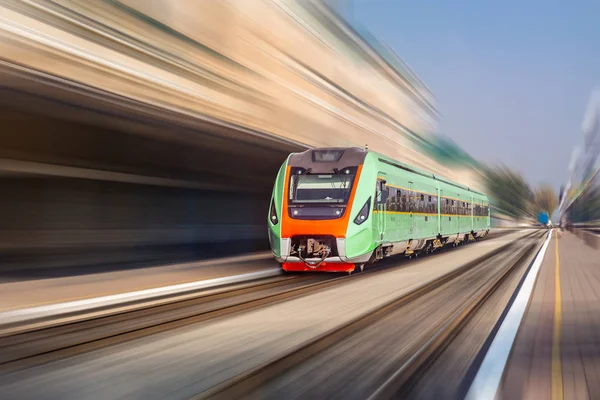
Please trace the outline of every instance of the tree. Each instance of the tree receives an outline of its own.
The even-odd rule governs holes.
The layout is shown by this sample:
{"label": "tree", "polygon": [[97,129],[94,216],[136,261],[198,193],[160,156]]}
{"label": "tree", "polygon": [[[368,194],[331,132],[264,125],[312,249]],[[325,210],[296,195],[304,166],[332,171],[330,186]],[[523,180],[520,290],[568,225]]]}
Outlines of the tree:
{"label": "tree", "polygon": [[558,199],[554,190],[550,185],[544,184],[537,189],[534,194],[534,200],[533,202],[537,212],[546,212],[551,215],[556,208],[558,204]]}
{"label": "tree", "polygon": [[442,164],[449,165],[458,165],[479,167],[479,164],[466,152],[450,139],[446,137],[438,135],[434,135],[428,140],[424,138],[421,144],[423,151]]}
{"label": "tree", "polygon": [[503,166],[487,167],[485,174],[490,197],[492,204],[501,212],[514,217],[518,217],[531,216],[530,206],[533,195],[530,187],[521,175]]}

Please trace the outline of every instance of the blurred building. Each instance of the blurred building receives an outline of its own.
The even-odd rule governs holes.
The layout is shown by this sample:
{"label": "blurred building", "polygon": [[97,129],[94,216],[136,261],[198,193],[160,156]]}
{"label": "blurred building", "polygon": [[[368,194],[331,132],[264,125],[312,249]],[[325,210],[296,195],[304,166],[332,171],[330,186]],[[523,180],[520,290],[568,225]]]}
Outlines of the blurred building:
{"label": "blurred building", "polygon": [[4,58],[25,67],[100,89],[156,106],[160,110],[173,110],[197,118],[213,118],[281,137],[310,146],[365,146],[467,184],[472,184],[473,177],[450,170],[421,154],[419,145],[436,129],[437,114],[431,93],[392,51],[365,33],[360,34],[330,9],[318,1],[271,0],[236,1],[156,0],[130,0],[91,2],[85,0],[15,1],[4,4],[1,49]]}
{"label": "blurred building", "polygon": [[231,252],[235,242],[241,252],[266,247],[265,212],[276,172],[288,153],[314,146],[365,146],[439,175],[478,188],[479,175],[464,164],[446,162],[458,152],[435,146],[438,115],[431,92],[392,51],[365,31],[352,27],[321,1],[263,0],[104,0],[9,0],[0,2],[0,177],[5,195],[0,201],[0,253],[4,265],[74,265],[160,257],[169,252],[180,258],[184,246],[192,246],[193,259],[199,242],[214,250],[217,243]]}
{"label": "blurred building", "polygon": [[600,149],[600,88],[592,92],[584,117],[582,126],[583,136],[582,152],[575,148],[570,165],[570,176],[564,191],[559,209],[562,218],[575,223],[592,223],[596,225],[600,224],[600,164],[598,160]]}

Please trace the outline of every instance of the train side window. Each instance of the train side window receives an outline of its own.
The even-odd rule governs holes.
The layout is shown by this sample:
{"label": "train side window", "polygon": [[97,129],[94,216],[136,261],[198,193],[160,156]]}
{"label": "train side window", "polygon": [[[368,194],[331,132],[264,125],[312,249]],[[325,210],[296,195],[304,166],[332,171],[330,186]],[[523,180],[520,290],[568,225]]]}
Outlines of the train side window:
{"label": "train side window", "polygon": [[432,196],[428,196],[428,202],[431,203],[432,201]]}
{"label": "train side window", "polygon": [[404,190],[399,190],[400,196],[400,211],[405,212],[407,211],[407,207],[406,202],[407,202],[406,195],[406,191]]}
{"label": "train side window", "polygon": [[389,211],[396,211],[396,203],[397,189],[393,187],[388,187],[389,194],[387,202],[388,202],[387,207]]}
{"label": "train side window", "polygon": [[378,178],[376,184],[375,201],[373,201],[373,210],[377,210],[378,206],[379,199],[381,198],[382,185],[381,184],[381,179]]}
{"label": "train side window", "polygon": [[418,210],[418,200],[417,193],[415,192],[411,192],[411,194],[410,199],[411,197],[410,210],[412,212],[417,212]]}
{"label": "train side window", "polygon": [[393,188],[385,186],[387,187],[385,188],[388,192],[388,196],[386,200],[386,210],[391,211],[393,206]]}
{"label": "train side window", "polygon": [[417,192],[415,192],[415,197],[414,195],[415,201],[415,212],[421,212],[422,207],[421,194]]}

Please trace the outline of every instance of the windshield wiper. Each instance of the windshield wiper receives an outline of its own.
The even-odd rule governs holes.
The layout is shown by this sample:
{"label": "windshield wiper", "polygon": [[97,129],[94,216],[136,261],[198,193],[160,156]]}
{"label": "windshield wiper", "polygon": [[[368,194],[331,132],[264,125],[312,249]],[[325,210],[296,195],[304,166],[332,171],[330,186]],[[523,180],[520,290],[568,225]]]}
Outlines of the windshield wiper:
{"label": "windshield wiper", "polygon": [[310,168],[308,168],[299,175],[296,175],[299,177],[295,180],[293,190],[294,199],[296,197],[297,189],[299,184],[303,177],[310,173],[312,169]]}

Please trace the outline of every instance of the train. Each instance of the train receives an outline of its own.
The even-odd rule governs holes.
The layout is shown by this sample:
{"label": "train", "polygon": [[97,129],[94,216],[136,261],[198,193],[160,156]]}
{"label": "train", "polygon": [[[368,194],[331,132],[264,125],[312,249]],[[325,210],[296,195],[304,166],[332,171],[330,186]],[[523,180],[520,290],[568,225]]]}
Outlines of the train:
{"label": "train", "polygon": [[349,147],[345,148],[317,148],[290,154],[279,170],[273,188],[268,214],[268,236],[272,253],[284,271],[293,272],[319,271],[352,273],[362,271],[365,266],[390,256],[402,254],[410,256],[431,252],[442,247],[481,239],[490,232],[490,210],[488,197],[484,194],[365,148]]}
{"label": "train", "polygon": [[547,226],[550,224],[549,215],[547,212],[539,212],[538,215],[537,220],[538,224],[543,226]]}

